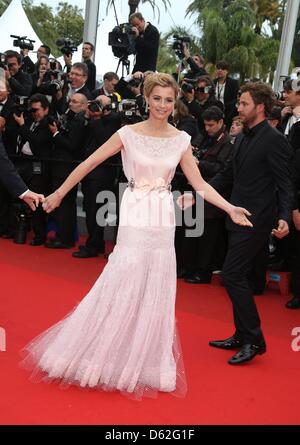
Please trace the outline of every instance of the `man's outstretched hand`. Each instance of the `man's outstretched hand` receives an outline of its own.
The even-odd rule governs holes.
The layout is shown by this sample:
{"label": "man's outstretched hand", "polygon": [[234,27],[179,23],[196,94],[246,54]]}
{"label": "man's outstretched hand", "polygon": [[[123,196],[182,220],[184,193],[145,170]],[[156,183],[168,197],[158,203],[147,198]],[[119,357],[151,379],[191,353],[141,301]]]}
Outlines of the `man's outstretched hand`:
{"label": "man's outstretched hand", "polygon": [[41,203],[45,200],[44,195],[35,193],[36,192],[28,191],[22,199],[34,212],[39,205],[39,203]]}

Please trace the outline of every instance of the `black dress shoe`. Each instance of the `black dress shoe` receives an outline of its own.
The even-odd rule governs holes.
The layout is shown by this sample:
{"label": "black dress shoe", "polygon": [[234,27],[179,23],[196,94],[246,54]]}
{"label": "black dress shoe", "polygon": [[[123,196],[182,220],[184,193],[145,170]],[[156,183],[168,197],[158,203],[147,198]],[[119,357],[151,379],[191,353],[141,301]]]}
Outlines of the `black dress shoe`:
{"label": "black dress shoe", "polygon": [[38,238],[34,238],[30,243],[31,246],[39,246],[44,244],[45,243],[45,239]]}
{"label": "black dress shoe", "polygon": [[209,344],[210,346],[222,349],[224,349],[228,350],[241,348],[243,344],[242,340],[239,340],[233,336],[224,340],[220,340],[210,341]]}
{"label": "black dress shoe", "polygon": [[260,355],[264,354],[266,351],[266,345],[264,341],[259,345],[247,344],[243,345],[240,351],[233,356],[228,362],[228,363],[232,365],[236,365],[251,361],[257,354]]}
{"label": "black dress shoe", "polygon": [[207,284],[211,283],[211,276],[210,276],[203,274],[195,274],[189,277],[186,277],[184,281],[191,284]]}
{"label": "black dress shoe", "polygon": [[296,309],[300,308],[300,298],[298,297],[294,297],[286,303],[286,307],[290,309]]}
{"label": "black dress shoe", "polygon": [[69,245],[65,244],[58,240],[53,240],[55,241],[48,241],[45,243],[45,247],[55,249],[69,249],[73,247],[75,245]]}
{"label": "black dress shoe", "polygon": [[89,250],[83,247],[82,247],[77,251],[72,253],[72,256],[76,258],[86,258],[97,257],[98,255],[89,251]]}

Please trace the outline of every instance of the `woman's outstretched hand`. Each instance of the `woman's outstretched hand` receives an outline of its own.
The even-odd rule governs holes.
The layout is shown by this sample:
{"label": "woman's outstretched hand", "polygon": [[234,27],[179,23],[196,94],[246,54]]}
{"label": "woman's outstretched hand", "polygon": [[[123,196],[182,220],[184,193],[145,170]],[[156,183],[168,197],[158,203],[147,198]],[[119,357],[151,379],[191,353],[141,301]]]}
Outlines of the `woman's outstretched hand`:
{"label": "woman's outstretched hand", "polygon": [[242,226],[253,227],[253,225],[249,220],[247,217],[247,216],[251,216],[251,213],[245,209],[240,207],[233,206],[231,212],[230,210],[229,215],[233,222],[237,224]]}
{"label": "woman's outstretched hand", "polygon": [[43,202],[42,206],[45,212],[48,213],[52,212],[55,208],[59,207],[60,204],[62,200],[62,198],[57,190],[55,192],[45,198]]}

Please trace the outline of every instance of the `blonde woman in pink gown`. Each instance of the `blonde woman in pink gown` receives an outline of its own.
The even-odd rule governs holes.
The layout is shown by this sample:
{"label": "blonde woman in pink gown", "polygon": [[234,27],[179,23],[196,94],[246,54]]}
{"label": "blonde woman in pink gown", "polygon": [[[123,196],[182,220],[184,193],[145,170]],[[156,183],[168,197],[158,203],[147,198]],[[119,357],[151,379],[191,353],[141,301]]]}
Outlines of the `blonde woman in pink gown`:
{"label": "blonde woman in pink gown", "polygon": [[242,225],[251,225],[247,218],[248,211],[231,205],[202,179],[193,157],[188,134],[177,130],[168,123],[168,117],[173,111],[178,88],[172,77],[166,74],[154,74],[147,77],[144,88],[145,96],[149,106],[150,115],[147,121],[124,127],[116,133],[94,153],[74,170],[58,190],[46,198],[43,207],[48,213],[57,208],[65,195],[91,171],[109,157],[121,151],[123,167],[129,185],[123,196],[120,211],[120,221],[116,245],[105,268],[89,292],[71,313],[37,337],[24,348],[25,357],[22,364],[44,380],[56,380],[63,384],[75,384],[83,387],[108,390],[117,390],[140,397],[162,391],[184,396],[186,383],[178,335],[175,325],[176,263],[174,245],[175,222],[173,197],[169,186],[179,163],[188,180],[195,190],[204,193],[205,199],[227,212],[235,223]]}

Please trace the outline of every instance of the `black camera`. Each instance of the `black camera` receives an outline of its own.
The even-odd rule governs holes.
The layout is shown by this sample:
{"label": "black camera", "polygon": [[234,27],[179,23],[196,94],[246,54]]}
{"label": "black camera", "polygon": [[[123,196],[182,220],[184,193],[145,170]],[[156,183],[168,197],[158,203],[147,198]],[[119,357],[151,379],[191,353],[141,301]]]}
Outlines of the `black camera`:
{"label": "black camera", "polygon": [[88,109],[92,112],[96,113],[97,112],[102,112],[103,108],[101,101],[97,100],[91,100],[93,101],[89,101],[88,105]]}
{"label": "black camera", "polygon": [[35,40],[27,39],[27,36],[23,36],[23,37],[15,35],[11,35],[9,36],[15,39],[14,41],[13,39],[13,46],[17,47],[21,49],[27,49],[32,51],[34,48],[33,42],[34,44],[35,42]]}
{"label": "black camera", "polygon": [[284,101],[285,100],[284,97],[284,91],[280,91],[278,92],[274,92],[274,96],[276,100],[280,101]]}
{"label": "black camera", "polygon": [[16,95],[15,97],[14,95],[14,103],[12,107],[12,113],[15,114],[20,117],[22,113],[28,113],[28,111],[29,97],[25,96],[20,96]]}
{"label": "black camera", "polygon": [[136,88],[143,85],[143,78],[134,78],[128,82],[128,87],[131,87]]}
{"label": "black camera", "polygon": [[172,47],[176,55],[180,60],[184,59],[185,55],[184,54],[184,47],[188,45],[191,41],[190,37],[186,36],[182,36],[182,37],[176,34],[174,35],[173,36],[173,40],[174,39]]}
{"label": "black camera", "polygon": [[132,25],[129,23],[123,23],[113,28],[113,29],[109,34],[108,45],[112,46],[112,50],[114,55],[119,58],[126,57],[131,54],[135,54],[136,51],[135,38],[134,39],[135,34],[132,30]]}
{"label": "black camera", "polygon": [[137,103],[135,99],[123,99],[119,104],[118,110],[120,113],[123,124],[124,123],[130,124],[139,122],[143,120]]}
{"label": "black camera", "polygon": [[184,81],[181,85],[181,90],[185,93],[192,93],[195,88],[196,84],[196,80],[192,79],[184,79]]}
{"label": "black camera", "polygon": [[70,56],[71,55],[78,50],[78,49],[74,42],[71,40],[67,38],[60,38],[62,39],[58,39],[56,42],[57,47],[59,48],[62,54]]}

